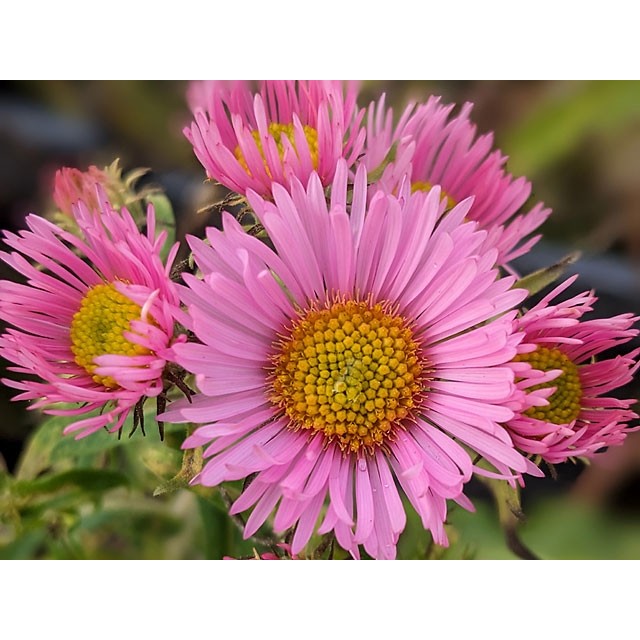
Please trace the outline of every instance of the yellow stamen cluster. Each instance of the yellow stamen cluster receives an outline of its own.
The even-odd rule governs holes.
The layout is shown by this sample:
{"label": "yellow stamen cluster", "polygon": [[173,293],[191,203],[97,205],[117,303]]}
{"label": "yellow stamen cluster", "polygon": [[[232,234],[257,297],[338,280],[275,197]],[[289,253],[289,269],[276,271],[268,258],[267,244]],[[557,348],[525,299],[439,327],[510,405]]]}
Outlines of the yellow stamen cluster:
{"label": "yellow stamen cluster", "polygon": [[[416,181],[412,183],[412,193],[419,191],[429,192],[433,187],[433,186],[430,182],[426,181]],[[446,206],[447,210],[452,209],[456,204],[455,200],[452,198],[441,188],[441,198],[446,198],[447,202]]]}
{"label": "yellow stamen cluster", "polygon": [[[280,160],[284,158],[284,146],[282,140],[283,133],[291,144],[293,148],[297,151],[294,134],[294,124],[270,123],[268,127],[269,134],[273,137],[278,149]],[[314,169],[318,169],[318,133],[316,129],[304,124],[303,129],[308,145],[311,157],[312,163]],[[266,160],[259,132],[256,129],[252,134],[264,162],[265,170],[269,177],[273,177]],[[252,175],[249,169],[242,151],[239,146],[234,150],[234,155],[245,170],[250,176]]]}
{"label": "yellow stamen cluster", "polygon": [[279,352],[274,359],[271,400],[286,411],[293,429],[304,428],[322,432],[331,441],[335,440],[344,451],[357,452],[363,446],[369,451],[385,442],[419,404],[425,373],[418,346],[405,319],[390,312],[386,305],[352,301],[337,301],[328,308],[310,311],[294,324],[290,336],[279,344]]}
{"label": "yellow stamen cluster", "polygon": [[550,405],[541,407],[532,407],[526,413],[529,417],[559,425],[569,423],[576,419],[579,415],[581,410],[582,390],[578,368],[564,353],[557,348],[550,348],[538,346],[534,352],[517,356],[515,361],[522,361],[530,363],[533,368],[542,371],[560,369],[564,372],[554,380],[531,387],[531,390],[552,387],[558,388],[548,399]]}
{"label": "yellow stamen cluster", "polygon": [[[122,294],[111,283],[97,285],[91,288],[82,300],[80,308],[74,315],[70,328],[71,347],[76,363],[84,368],[91,375],[96,368],[93,360],[98,356],[107,354],[132,356],[146,354],[150,352],[140,345],[128,341],[122,334],[126,331],[130,331],[130,321],[140,319],[141,308]],[[109,388],[119,387],[117,383],[112,377],[96,375],[92,375],[94,381]]]}

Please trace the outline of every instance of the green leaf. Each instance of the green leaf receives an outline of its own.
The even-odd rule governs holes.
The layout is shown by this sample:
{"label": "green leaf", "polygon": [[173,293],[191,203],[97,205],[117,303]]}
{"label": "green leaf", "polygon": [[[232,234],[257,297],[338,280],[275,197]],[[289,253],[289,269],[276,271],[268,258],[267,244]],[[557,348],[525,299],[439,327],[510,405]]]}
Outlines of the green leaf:
{"label": "green leaf", "polygon": [[154,490],[153,495],[157,496],[173,492],[179,489],[187,487],[190,481],[202,470],[203,462],[203,451],[201,447],[194,449],[188,449],[184,451],[181,469],[174,477],[162,483]]}
{"label": "green leaf", "polygon": [[[489,488],[494,498],[498,511],[499,522],[508,548],[520,558],[525,559],[538,559],[537,555],[532,552],[520,539],[518,530],[525,520],[524,514],[521,507],[519,487],[510,485],[508,481],[478,476],[481,481]],[[482,460],[478,465],[490,469],[493,468]]]}
{"label": "green leaf", "polygon": [[[131,416],[126,420],[123,426],[123,435],[119,438],[117,433],[111,433],[103,429],[85,438],[77,439],[70,435],[63,435],[63,429],[73,421],[73,417],[67,416],[51,416],[43,415],[43,421],[30,438],[17,466],[16,475],[17,479],[24,480],[35,478],[54,464],[68,460],[87,462],[87,458],[126,444],[129,440],[126,434],[130,433],[132,426],[132,420]],[[145,422],[149,425],[155,424],[155,403],[148,403],[145,412]],[[59,408],[72,408],[76,405],[60,404]],[[86,416],[96,415],[95,411]]]}
{"label": "green leaf", "polygon": [[26,447],[18,463],[15,474],[19,480],[35,478],[51,465],[51,455],[55,447],[63,437],[62,433],[64,428],[69,424],[69,418],[60,416],[47,416],[30,438]]}
{"label": "green leaf", "polygon": [[[50,456],[51,462],[57,462],[69,459],[76,459],[83,456],[95,455],[116,447],[122,446],[128,442],[129,438],[123,434],[119,439],[118,433],[111,433],[105,430],[100,430],[84,438],[77,440],[70,436],[61,436],[54,446]],[[126,422],[123,428],[123,433],[127,430]],[[69,419],[65,418],[65,426],[69,423]]]}
{"label": "green leaf", "polygon": [[163,193],[154,193],[146,197],[146,201],[153,204],[155,210],[156,224],[156,228],[157,232],[166,231],[167,237],[163,248],[161,252],[161,256],[163,260],[167,257],[169,251],[175,242],[176,238],[176,226],[175,217],[172,206],[168,198]]}
{"label": "green leaf", "polygon": [[37,550],[45,543],[47,535],[46,529],[42,528],[27,530],[19,537],[4,546],[0,547],[0,560],[11,560],[30,559],[34,558]]}
{"label": "green leaf", "polygon": [[[506,545],[493,505],[485,503],[479,498],[474,500],[475,511],[471,512],[455,505],[448,514],[448,520],[455,529],[459,538],[458,546],[462,544],[465,551],[461,557],[480,560],[491,559],[518,559],[515,555]],[[449,549],[444,557],[450,558]],[[457,559],[461,556],[452,556]]]}
{"label": "green leaf", "polygon": [[630,121],[640,116],[640,83],[633,81],[588,81],[562,84],[562,91],[555,92],[533,110],[529,118],[521,122],[503,138],[502,147],[510,155],[509,168],[517,175],[533,175],[569,153],[579,145],[586,136],[596,133],[606,133],[624,126]]}
{"label": "green leaf", "polygon": [[[143,501],[133,499],[128,502],[129,506],[123,508],[111,507],[97,510],[84,516],[70,529],[70,537],[77,541],[85,556],[96,559],[164,559],[174,557],[170,549],[172,544],[171,539],[179,536],[185,525],[182,518],[174,514],[162,504],[162,508],[152,508]],[[189,545],[186,550],[191,550],[194,545]]]}
{"label": "green leaf", "polygon": [[32,480],[19,480],[12,485],[12,492],[17,495],[24,496],[51,493],[67,488],[80,488],[83,492],[94,493],[101,493],[116,487],[129,485],[128,478],[119,472],[95,469],[74,469],[57,474],[48,475]]}
{"label": "green leaf", "polygon": [[[62,427],[59,431],[59,435],[50,454],[50,462],[55,463],[67,460],[78,462],[81,458],[84,463],[93,456],[127,444],[133,441],[142,441],[146,438],[142,435],[140,428],[130,438],[133,426],[133,418],[131,413],[124,422],[121,437],[117,432],[111,433],[104,428],[84,438],[76,439],[72,436],[62,436],[62,429],[70,423],[70,417],[56,417],[57,421],[61,421]],[[149,432],[156,424],[156,413],[155,400],[152,399],[146,403],[144,408],[145,426],[149,434],[147,438],[153,437]]]}
{"label": "green leaf", "polygon": [[203,531],[203,538],[204,557],[207,559],[220,559],[225,555],[230,555],[235,557],[235,541],[236,537],[233,525],[226,513],[222,512],[217,508],[207,499],[197,496],[198,505],[202,521]]}
{"label": "green leaf", "polygon": [[530,295],[534,295],[554,282],[563,275],[567,267],[576,262],[580,257],[580,252],[575,252],[570,254],[555,264],[542,269],[523,277],[514,284],[514,288],[519,288],[528,290]]}
{"label": "green leaf", "polygon": [[9,482],[10,476],[7,471],[3,470],[0,469],[0,490],[4,488]]}

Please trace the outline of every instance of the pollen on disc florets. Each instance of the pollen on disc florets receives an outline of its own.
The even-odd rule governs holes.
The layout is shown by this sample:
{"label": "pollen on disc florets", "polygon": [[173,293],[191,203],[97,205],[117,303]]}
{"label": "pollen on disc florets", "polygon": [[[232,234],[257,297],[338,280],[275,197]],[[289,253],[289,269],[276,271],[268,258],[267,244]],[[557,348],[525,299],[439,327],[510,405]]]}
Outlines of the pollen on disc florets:
{"label": "pollen on disc florets", "polygon": [[89,290],[82,300],[80,309],[74,314],[70,329],[71,349],[75,357],[75,362],[91,374],[94,381],[107,387],[114,388],[119,386],[113,377],[93,375],[95,368],[94,359],[98,356],[109,354],[131,356],[148,354],[149,350],[126,339],[123,334],[130,329],[130,322],[141,318],[141,307],[119,292],[113,283],[96,285]]}
{"label": "pollen on disc florets", "polygon": [[[414,181],[411,188],[412,192],[421,191],[427,192],[431,190],[433,186],[430,182],[426,181]],[[447,210],[452,209],[456,204],[455,200],[449,195],[441,187],[441,197],[446,199],[447,203],[446,206]]]}
{"label": "pollen on disc florets", "polygon": [[543,388],[556,387],[556,391],[548,398],[549,406],[532,407],[524,413],[528,416],[543,421],[559,425],[569,423],[578,418],[581,410],[582,388],[578,368],[574,362],[565,354],[557,348],[551,348],[538,346],[535,351],[517,356],[515,361],[527,362],[535,369],[546,372],[551,370],[560,369],[563,373],[553,380],[531,387],[531,391]]}
{"label": "pollen on disc florets", "polygon": [[[280,160],[284,159],[284,146],[282,140],[283,133],[291,144],[294,149],[298,152],[296,145],[293,124],[272,123],[268,125],[269,134],[273,137],[277,147]],[[308,125],[304,125],[303,130],[310,152],[312,163],[314,169],[318,169],[318,133],[316,129]],[[265,170],[269,177],[272,177],[270,169],[266,160],[259,132],[254,129],[252,135],[259,150],[265,166]],[[241,149],[238,145],[234,152],[235,157],[248,174],[252,175]]]}
{"label": "pollen on disc florets", "polygon": [[404,318],[391,312],[387,305],[353,301],[338,301],[323,309],[311,309],[295,322],[288,337],[278,343],[272,373],[272,402],[283,408],[293,429],[302,428],[322,432],[331,441],[336,441],[344,451],[358,452],[362,447],[370,451],[386,442],[419,405],[424,386],[425,366],[411,329]]}

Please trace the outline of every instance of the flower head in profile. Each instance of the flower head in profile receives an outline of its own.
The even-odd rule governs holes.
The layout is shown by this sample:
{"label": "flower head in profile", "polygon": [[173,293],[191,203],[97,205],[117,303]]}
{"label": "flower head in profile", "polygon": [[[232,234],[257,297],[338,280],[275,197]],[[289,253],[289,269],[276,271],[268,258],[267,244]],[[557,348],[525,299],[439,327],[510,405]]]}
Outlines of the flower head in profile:
{"label": "flower head in profile", "polygon": [[274,510],[276,532],[293,527],[292,554],[298,554],[313,534],[334,531],[339,544],[358,558],[360,543],[373,558],[393,558],[406,518],[401,492],[405,494],[438,544],[447,544],[444,526],[448,498],[470,507],[462,488],[476,469],[473,458],[483,456],[501,477],[538,469],[516,451],[502,423],[514,417],[509,405],[516,390],[511,363],[521,336],[512,332],[513,309],[525,292],[512,289],[513,277],[498,279],[495,249],[484,250],[486,235],[473,223],[463,223],[471,202],[460,203],[445,216],[438,189],[395,197],[378,191],[368,203],[365,168],[356,173],[351,204],[347,205],[347,163],[339,162],[328,207],[321,179],[313,173],[307,187],[293,179],[291,193],[274,184],[272,203],[249,191],[248,199],[272,241],[274,249],[245,233],[231,215],[225,213],[223,230],[207,229],[207,242],[190,237],[190,244],[203,278],[186,275],[181,298],[187,306],[191,330],[201,342],[175,345],[175,361],[195,374],[199,391],[191,404],[176,402],[164,417],[170,421],[191,421],[202,424],[184,443],[185,448],[205,445],[206,465],[193,481],[208,486],[256,475],[231,508],[235,514],[252,508],[244,535],[252,536]]}
{"label": "flower head in profile", "polygon": [[99,193],[104,192],[111,206],[118,211],[125,206],[136,223],[142,226],[146,220],[143,204],[143,199],[155,193],[155,188],[147,187],[139,191],[135,189],[136,182],[149,170],[140,167],[124,173],[117,158],[112,164],[101,169],[92,165],[85,171],[71,167],[63,167],[57,170],[54,178],[53,199],[57,208],[51,219],[59,226],[77,235],[79,231],[75,222],[73,207],[81,200],[90,212],[98,212],[101,208]]}
{"label": "flower head in profile", "polygon": [[592,293],[586,292],[564,301],[551,304],[556,297],[575,281],[575,276],[559,286],[515,322],[516,330],[526,333],[513,366],[519,381],[517,386],[527,391],[527,408],[510,421],[507,426],[517,447],[524,452],[538,455],[549,463],[559,463],[576,456],[591,457],[602,448],[622,443],[628,432],[638,429],[633,423],[639,416],[629,408],[637,401],[630,399],[622,400],[606,394],[630,382],[639,365],[636,359],[640,350],[610,358],[602,358],[601,354],[607,350],[627,342],[639,333],[632,326],[638,320],[629,313],[610,318],[582,320],[584,314],[592,310],[591,306],[596,300]]}
{"label": "flower head in profile", "polygon": [[96,186],[106,189],[110,181],[109,175],[104,171],[91,164],[87,171],[69,167],[64,167],[56,171],[54,183],[53,199],[60,212],[68,216],[73,216],[73,206],[79,201],[83,201],[90,211],[97,211],[100,207]]}
{"label": "flower head in profile", "polygon": [[356,111],[356,87],[351,84],[345,86],[337,81],[263,81],[256,92],[250,82],[209,81],[193,83],[190,87],[188,97],[195,121],[184,131],[208,176],[236,192],[244,194],[250,189],[265,197],[270,197],[273,183],[287,185],[293,176],[306,183],[311,173],[316,172],[325,186],[331,182],[339,159],[346,158],[349,165],[353,164],[363,148],[365,132],[359,125],[364,114]]}
{"label": "flower head in profile", "polygon": [[[127,210],[116,211],[109,203],[103,190],[97,190],[98,212],[91,211],[81,200],[71,209],[82,237],[76,236],[33,214],[26,217],[28,229],[17,234],[5,232],[4,241],[14,252],[0,254],[5,262],[26,278],[26,284],[0,280],[0,318],[12,326],[0,338],[0,354],[14,365],[9,370],[28,377],[2,382],[21,391],[14,400],[34,400],[30,408],[43,408],[46,413],[78,418],[64,430],[85,436],[105,426],[117,431],[135,405],[145,397],[159,396],[163,389],[162,376],[169,348],[174,340],[174,306],[179,304],[175,287],[168,275],[178,247],[173,247],[165,265],[159,256],[166,237],[164,232],[156,236],[153,206],[148,209],[146,235],[141,234]],[[81,403],[75,408],[56,408],[54,403]],[[84,415],[98,409],[99,415]]]}
{"label": "flower head in profile", "polygon": [[405,173],[409,172],[413,190],[427,190],[437,184],[446,198],[449,207],[473,195],[474,200],[467,217],[489,232],[489,239],[499,250],[498,263],[503,265],[527,252],[540,236],[527,239],[546,219],[552,211],[539,203],[526,213],[519,213],[531,194],[531,184],[523,178],[515,179],[504,171],[507,158],[498,150],[492,151],[493,137],[491,133],[476,137],[476,126],[468,119],[473,105],[466,103],[455,117],[451,117],[455,104],[442,105],[439,97],[432,97],[424,104],[408,104],[394,130],[392,110],[385,107],[384,94],[377,104],[371,102],[367,118],[366,152],[363,160],[369,170],[377,169],[389,154],[394,158],[384,169],[380,182],[385,189],[392,191],[397,188]]}

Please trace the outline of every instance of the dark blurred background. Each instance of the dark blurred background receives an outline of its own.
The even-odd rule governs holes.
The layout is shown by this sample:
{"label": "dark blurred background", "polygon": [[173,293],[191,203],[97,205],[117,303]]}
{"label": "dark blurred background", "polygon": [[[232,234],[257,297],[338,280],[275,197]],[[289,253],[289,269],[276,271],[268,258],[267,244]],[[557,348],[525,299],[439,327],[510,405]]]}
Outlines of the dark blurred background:
{"label": "dark blurred background", "polygon": [[[507,169],[515,175],[526,175],[533,183],[532,204],[541,199],[555,211],[544,228],[544,241],[514,266],[523,274],[547,265],[578,248],[584,256],[570,271],[581,273],[575,292],[594,287],[600,297],[599,316],[640,310],[640,82],[502,81],[366,81],[361,87],[360,107],[385,92],[398,115],[409,99],[424,100],[431,94],[442,95],[445,102],[474,102],[473,118],[480,133],[495,131],[495,144],[510,156]],[[45,213],[52,209],[51,195],[55,170],[63,165],[85,169],[92,164],[102,168],[118,157],[125,171],[144,166],[153,169],[141,182],[164,188],[176,211],[179,238],[217,220],[197,211],[222,196],[221,189],[204,182],[204,172],[180,130],[190,121],[184,98],[185,82],[76,81],[0,82],[0,203],[1,227],[19,229],[27,212]],[[632,434],[624,445],[601,455],[590,467],[569,463],[557,467],[558,479],[528,480],[522,499],[526,512],[539,513],[538,522],[550,522],[570,504],[577,514],[596,513],[612,522],[640,522],[640,434]],[[0,385],[0,464],[12,469],[34,424],[22,405],[10,402],[11,390]],[[569,532],[569,545],[586,525],[596,527],[599,516],[576,516],[576,532]],[[633,529],[637,541],[619,553],[627,557],[640,557],[640,528]],[[461,520],[460,527],[468,526],[481,533],[482,513],[473,520]],[[638,397],[638,383],[620,391],[621,397]],[[487,557],[501,556],[499,550],[491,550],[489,533],[478,543],[488,545]],[[482,487],[473,486],[470,493],[482,503],[486,496]],[[0,264],[0,278],[14,277],[4,265]],[[604,528],[601,534],[605,548],[609,532]]]}

